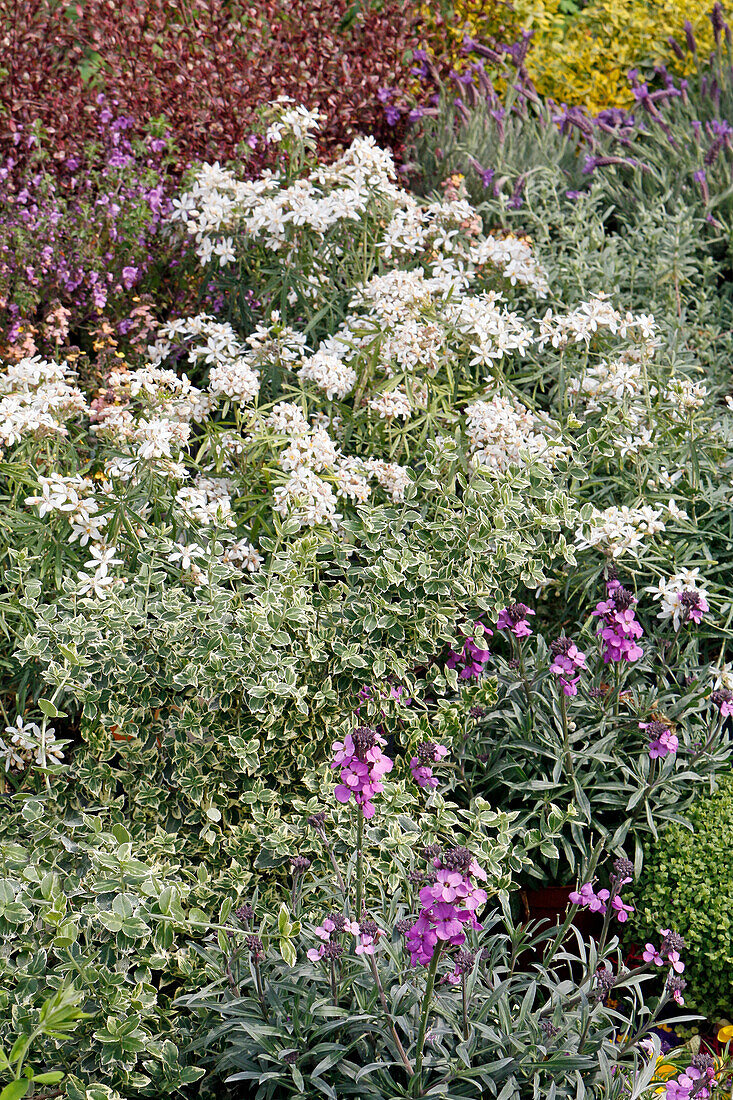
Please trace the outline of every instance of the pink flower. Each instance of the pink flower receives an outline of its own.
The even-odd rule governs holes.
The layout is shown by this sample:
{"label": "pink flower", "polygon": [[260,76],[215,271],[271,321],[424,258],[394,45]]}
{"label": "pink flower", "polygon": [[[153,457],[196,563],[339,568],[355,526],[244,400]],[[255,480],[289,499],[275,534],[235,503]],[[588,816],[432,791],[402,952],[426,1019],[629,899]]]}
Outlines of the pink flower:
{"label": "pink flower", "polygon": [[518,638],[527,637],[532,634],[532,630],[527,619],[527,615],[535,615],[535,611],[522,603],[518,602],[507,607],[500,611],[497,621],[497,629],[501,630],[508,629]]}
{"label": "pink flower", "polygon": [[659,966],[663,965],[664,961],[655,946],[650,943],[647,943],[641,957],[647,962],[653,962]]}
{"label": "pink flower", "polygon": [[605,663],[622,661],[633,662],[637,660],[643,655],[643,651],[635,640],[643,635],[643,628],[636,620],[633,608],[637,601],[631,593],[622,587],[617,580],[608,581],[607,588],[610,598],[605,601],[600,601],[593,612],[593,616],[602,617],[605,625],[600,628],[598,632],[604,644],[602,655]]}
{"label": "pink flower", "polygon": [[438,939],[456,944],[464,942],[463,925],[456,907],[448,903],[438,902],[431,909],[431,922],[434,926],[436,934]]}
{"label": "pink flower", "polygon": [[393,768],[393,761],[383,754],[380,746],[386,744],[385,739],[367,727],[360,727],[351,734],[347,734],[343,742],[335,742],[333,747],[334,755],[331,768],[340,768],[341,783],[334,788],[335,799],[344,804],[353,797],[356,803],[362,807],[365,819],[371,819],[374,815],[375,809],[371,799],[384,789],[380,779]]}

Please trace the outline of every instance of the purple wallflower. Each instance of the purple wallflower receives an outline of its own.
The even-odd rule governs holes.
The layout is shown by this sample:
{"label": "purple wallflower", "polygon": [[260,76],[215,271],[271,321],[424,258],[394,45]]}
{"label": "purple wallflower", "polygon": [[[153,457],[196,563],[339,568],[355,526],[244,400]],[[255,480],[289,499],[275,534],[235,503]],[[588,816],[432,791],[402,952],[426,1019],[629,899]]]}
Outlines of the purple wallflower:
{"label": "purple wallflower", "polygon": [[633,662],[639,659],[643,654],[643,650],[636,642],[643,634],[643,629],[636,619],[633,608],[638,600],[614,578],[607,583],[608,600],[599,602],[593,612],[594,616],[603,618],[604,624],[598,632],[603,644],[603,658],[605,663],[626,661]]}
{"label": "purple wallflower", "polygon": [[652,760],[665,757],[677,752],[679,747],[679,740],[666,723],[657,720],[653,720],[647,723],[639,723],[639,728],[644,729],[652,739],[648,745],[649,755]]}
{"label": "purple wallflower", "polygon": [[340,769],[340,782],[333,791],[338,802],[347,803],[352,796],[356,803],[362,807],[365,818],[369,819],[374,816],[375,809],[371,799],[384,789],[381,780],[393,767],[393,761],[382,753],[380,746],[386,744],[385,739],[367,727],[360,727],[351,734],[347,734],[343,742],[335,742],[333,747],[335,755],[331,767]]}
{"label": "purple wallflower", "polygon": [[[487,648],[483,649],[476,645],[472,638],[467,638],[460,653],[450,648],[446,667],[460,669],[458,678],[465,679],[479,678],[483,673],[485,665],[491,657],[491,651]],[[491,630],[484,627],[484,634],[490,636],[494,633]],[[474,624],[474,630],[483,624],[479,621]]]}
{"label": "purple wallflower", "polygon": [[438,763],[448,755],[448,751],[446,747],[429,742],[423,742],[418,747],[417,756],[411,758],[410,765],[413,779],[420,788],[437,788],[438,780],[434,775],[430,763]]}
{"label": "purple wallflower", "polygon": [[528,637],[532,634],[532,630],[527,619],[529,615],[535,615],[535,611],[522,603],[518,602],[507,607],[500,611],[497,621],[497,629],[501,630],[508,629],[518,638]]}
{"label": "purple wallflower", "polygon": [[549,670],[558,677],[563,693],[567,696],[577,696],[577,685],[581,676],[573,674],[587,669],[585,656],[569,638],[561,637],[552,642],[550,646],[550,651],[554,659]]}
{"label": "purple wallflower", "polygon": [[710,700],[712,704],[718,707],[722,717],[727,717],[733,715],[733,691],[725,689],[717,689],[711,693]]}
{"label": "purple wallflower", "polygon": [[475,861],[468,850],[459,846],[446,853],[442,860],[437,855],[433,861],[437,872],[433,884],[425,886],[420,890],[420,901],[423,907],[416,921],[406,928],[405,935],[412,966],[429,965],[438,942],[459,946],[465,942],[465,927],[480,928],[474,913],[487,901],[486,891],[474,884],[470,878],[486,879],[486,873]]}

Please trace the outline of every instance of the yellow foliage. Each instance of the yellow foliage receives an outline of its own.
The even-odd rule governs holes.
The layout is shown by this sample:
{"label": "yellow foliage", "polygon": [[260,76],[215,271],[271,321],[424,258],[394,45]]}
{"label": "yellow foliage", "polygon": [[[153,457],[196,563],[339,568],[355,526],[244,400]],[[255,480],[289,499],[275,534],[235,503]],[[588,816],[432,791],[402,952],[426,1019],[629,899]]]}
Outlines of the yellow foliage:
{"label": "yellow foliage", "polygon": [[[684,24],[686,19],[692,24],[700,54],[705,58],[713,48],[712,28],[709,17],[713,0],[590,0],[586,7],[570,18],[559,10],[561,0],[515,0],[511,17],[504,13],[504,26],[533,29],[535,34],[526,62],[528,72],[541,93],[559,103],[584,104],[592,113],[609,106],[630,106],[634,101],[627,78],[629,69],[638,68],[642,74],[651,72],[654,65],[664,63],[671,71],[684,74],[686,64],[674,57],[666,39],[672,34],[684,48]],[[481,4],[479,0],[454,0],[455,20],[450,23],[452,40],[459,46],[464,32],[480,38],[495,34],[501,5]],[[690,57],[688,72],[694,67]]]}

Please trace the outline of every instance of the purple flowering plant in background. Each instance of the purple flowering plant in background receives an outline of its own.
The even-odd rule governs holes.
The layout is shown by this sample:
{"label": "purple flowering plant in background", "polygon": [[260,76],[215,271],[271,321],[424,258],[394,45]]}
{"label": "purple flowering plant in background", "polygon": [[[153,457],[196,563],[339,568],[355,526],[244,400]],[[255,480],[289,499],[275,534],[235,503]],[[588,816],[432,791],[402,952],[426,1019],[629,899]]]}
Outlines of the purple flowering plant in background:
{"label": "purple flowering plant in background", "polygon": [[[733,713],[733,691],[705,686],[706,673],[689,674],[687,651],[661,633],[654,619],[656,609],[651,599],[640,600],[611,566],[604,582],[605,596],[586,610],[586,624],[565,632],[548,643],[531,624],[535,609],[520,601],[499,610],[491,659],[486,668],[498,687],[498,700],[478,716],[452,777],[467,798],[480,795],[492,802],[531,816],[537,812],[540,796],[577,815],[583,832],[572,826],[563,834],[556,854],[549,854],[541,875],[548,882],[569,880],[577,863],[591,858],[594,843],[603,839],[616,853],[630,835],[636,837],[638,860],[641,852],[640,835],[684,813],[701,787],[726,766],[731,750],[727,717]],[[583,902],[599,912],[609,903],[621,914],[630,912],[617,893],[612,900],[587,882],[582,884]]]}

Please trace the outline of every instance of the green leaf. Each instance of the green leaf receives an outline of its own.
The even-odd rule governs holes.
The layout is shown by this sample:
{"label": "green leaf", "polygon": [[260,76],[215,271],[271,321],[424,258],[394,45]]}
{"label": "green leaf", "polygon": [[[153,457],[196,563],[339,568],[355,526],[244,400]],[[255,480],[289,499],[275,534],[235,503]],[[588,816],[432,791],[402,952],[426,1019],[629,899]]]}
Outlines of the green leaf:
{"label": "green leaf", "polygon": [[51,701],[44,698],[39,698],[37,701],[37,705],[44,715],[49,718],[63,718],[67,717],[67,713],[59,711]]}
{"label": "green leaf", "polygon": [[279,942],[279,948],[281,956],[288,966],[292,967],[296,964],[297,958],[297,953],[295,947],[289,939],[281,939]]}
{"label": "green leaf", "polygon": [[26,1095],[32,1082],[27,1079],[14,1081],[4,1087],[0,1093],[0,1100],[19,1100]]}

